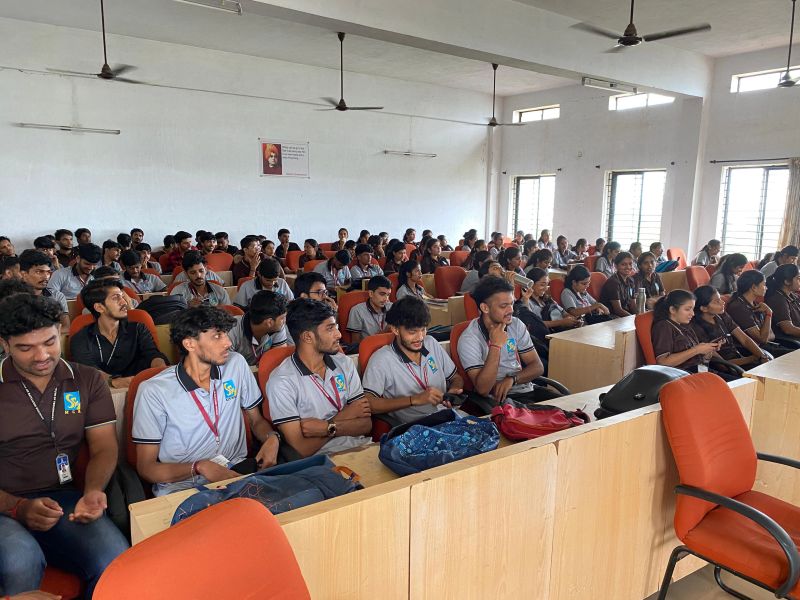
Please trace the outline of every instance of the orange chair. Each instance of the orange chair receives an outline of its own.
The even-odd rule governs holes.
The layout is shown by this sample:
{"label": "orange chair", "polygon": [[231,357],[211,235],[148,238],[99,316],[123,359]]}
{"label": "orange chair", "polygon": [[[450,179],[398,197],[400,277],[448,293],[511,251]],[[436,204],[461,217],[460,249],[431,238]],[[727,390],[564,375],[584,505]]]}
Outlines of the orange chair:
{"label": "orange chair", "polygon": [[651,332],[654,319],[654,313],[649,311],[635,315],[635,326],[637,338],[647,365],[653,365],[657,364],[652,342]]}
{"label": "orange chair", "polygon": [[588,269],[590,273],[595,271],[596,263],[599,258],[599,255],[591,255],[586,258],[583,261],[584,266]]}
{"label": "orange chair", "polygon": [[590,272],[590,283],[587,290],[590,295],[597,300],[600,296],[603,287],[607,280],[605,274],[598,272]]}
{"label": "orange chair", "polygon": [[219,307],[232,316],[242,316],[245,314],[243,310],[237,306],[225,304],[221,304]]}
{"label": "orange chair", "polygon": [[269,377],[270,373],[295,352],[295,346],[281,346],[279,347],[271,348],[261,356],[258,366],[258,371],[257,376],[259,387],[264,397],[262,404],[262,413],[265,419],[271,422],[271,418],[269,412],[269,404],[266,392],[266,384]]}
{"label": "orange chair", "polygon": [[[160,350],[158,346],[158,332],[155,324],[151,316],[146,311],[137,309],[129,309],[127,317],[129,322],[134,323],[143,323],[150,333],[157,348]],[[80,314],[71,322],[69,330],[69,337],[72,339],[77,332],[95,322],[94,317],[90,314]]]}
{"label": "orange chair", "polygon": [[233,263],[233,256],[225,252],[206,254],[205,258],[208,269],[217,272],[230,271]]}
{"label": "orange chair", "polygon": [[337,252],[338,251],[330,250],[324,250],[323,253],[326,259],[326,260],[334,257]]}
{"label": "orange chair", "polygon": [[687,285],[690,291],[693,291],[701,286],[709,284],[710,280],[710,276],[705,268],[701,266],[688,266],[686,269],[686,273]]}
{"label": "orange chair", "polygon": [[685,253],[682,249],[678,248],[667,248],[667,258],[670,260],[674,260],[678,262],[677,270],[681,270],[685,269],[688,263],[686,257]]}
{"label": "orange chair", "polygon": [[176,276],[184,270],[182,266],[181,265],[177,265],[173,270],[172,274],[174,278]]}
{"label": "orange chair", "polygon": [[303,267],[304,272],[309,272],[313,270],[318,264],[325,262],[325,260],[310,260],[305,263],[304,268]]}
{"label": "orange chair", "polygon": [[43,578],[40,584],[40,590],[59,596],[64,600],[75,600],[83,597],[84,593],[82,580],[79,577],[71,573],[64,571],[52,566],[46,566]]}
{"label": "orange chair", "polygon": [[[362,341],[359,347],[358,361],[359,363],[359,372],[363,375],[367,367],[369,360],[374,353],[381,348],[394,342],[394,333],[383,333],[366,337]],[[372,431],[371,433],[373,442],[379,442],[383,434],[389,432],[393,425],[383,418],[381,414],[372,416]]]}
{"label": "orange chair", "polygon": [[[466,373],[460,360],[457,349],[459,339],[467,327],[471,323],[471,319],[452,326],[450,336],[450,354],[459,374],[464,382],[464,392],[474,391],[474,387],[471,380]],[[471,304],[475,305],[474,300]]]}
{"label": "orange chair", "polygon": [[299,270],[300,268],[299,262],[301,257],[304,253],[304,251],[297,251],[291,250],[286,252],[285,261],[287,269],[295,272]]}
{"label": "orange chair", "polygon": [[385,268],[386,262],[387,260],[385,256],[383,257],[382,257],[377,260],[377,264],[383,269]]}
{"label": "orange chair", "polygon": [[242,285],[246,282],[254,279],[254,277],[250,276],[243,276],[245,277],[240,277],[237,283],[237,290],[241,289]]}
{"label": "orange chair", "polygon": [[319,249],[323,251],[330,251],[332,248],[333,243],[320,243],[319,245]]}
{"label": "orange chair", "polygon": [[158,259],[160,265],[162,269],[162,272],[166,273],[170,262],[169,254],[162,254]]}
{"label": "orange chair", "polygon": [[452,251],[450,255],[449,260],[451,266],[461,266],[467,258],[471,252],[461,251]]}
{"label": "orange chair", "polygon": [[551,298],[556,302],[560,304],[561,302],[561,296],[564,289],[564,279],[551,279],[550,282],[549,289]]}
{"label": "orange chair", "polygon": [[[94,594],[95,600],[138,600],[142,598],[213,598],[217,600],[238,600],[244,598],[310,600],[310,595],[291,547],[277,519],[260,503],[252,499],[238,498],[214,505],[129,549],[112,562],[101,577]],[[203,565],[218,564],[221,556],[226,558],[224,572]]]}
{"label": "orange chair", "polygon": [[[464,301],[465,315],[468,322],[474,319],[479,317],[480,313],[479,309],[475,301],[470,293],[464,293]],[[452,353],[452,346],[451,351]]]}
{"label": "orange chair", "polygon": [[658,600],[665,600],[675,565],[684,556],[692,554],[714,565],[715,579],[725,592],[739,598],[748,598],[729,588],[721,579],[721,570],[731,573],[771,592],[781,598],[800,598],[800,556],[797,545],[800,540],[800,508],[753,489],[758,460],[800,469],[800,461],[756,452],[747,426],[731,389],[718,377],[709,373],[699,373],[670,382],[661,389],[662,419],[677,467],[680,483],[676,488],[677,500],[674,521],[675,533],[683,544],[674,549],[667,566]]}
{"label": "orange chair", "polygon": [[411,257],[412,253],[418,250],[416,245],[407,243],[405,246],[406,248],[406,253],[409,258]]}
{"label": "orange chair", "polygon": [[589,245],[587,248],[587,254],[590,255],[590,256],[595,254],[596,250],[596,246],[594,245]]}
{"label": "orange chair", "polygon": [[456,296],[466,276],[466,272],[461,266],[439,266],[434,272],[434,282],[437,298],[446,299],[453,296]]}
{"label": "orange chair", "polygon": [[754,260],[747,263],[746,263],[743,269],[743,271],[754,270],[758,270],[758,266],[760,262],[759,260]]}
{"label": "orange chair", "polygon": [[351,332],[346,330],[350,312],[353,307],[368,300],[369,296],[368,291],[353,291],[342,295],[339,299],[338,304],[338,321],[341,334],[341,341],[345,344],[353,344]]}
{"label": "orange chair", "polygon": [[396,271],[388,275],[388,277],[392,285],[390,296],[390,301],[394,303],[397,299],[396,297],[399,287],[399,275]]}

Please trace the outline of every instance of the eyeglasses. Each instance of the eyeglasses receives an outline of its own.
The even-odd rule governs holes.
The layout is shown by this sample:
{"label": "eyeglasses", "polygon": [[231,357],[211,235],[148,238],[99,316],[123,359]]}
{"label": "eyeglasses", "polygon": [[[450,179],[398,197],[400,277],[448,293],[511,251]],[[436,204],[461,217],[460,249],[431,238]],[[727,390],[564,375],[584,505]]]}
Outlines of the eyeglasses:
{"label": "eyeglasses", "polygon": [[322,290],[314,291],[308,291],[309,295],[313,295],[316,294],[320,296],[321,298],[323,297],[327,297],[329,292],[325,289]]}

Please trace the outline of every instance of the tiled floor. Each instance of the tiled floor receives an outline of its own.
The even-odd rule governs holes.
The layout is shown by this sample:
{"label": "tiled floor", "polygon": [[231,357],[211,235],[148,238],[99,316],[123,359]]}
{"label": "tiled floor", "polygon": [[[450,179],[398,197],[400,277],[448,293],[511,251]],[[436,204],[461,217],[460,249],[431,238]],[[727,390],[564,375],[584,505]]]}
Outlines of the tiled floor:
{"label": "tiled floor", "polygon": [[[667,600],[729,600],[733,598],[718,587],[714,579],[713,567],[708,566],[672,584],[669,589]],[[775,595],[724,572],[721,579],[730,587],[748,596],[753,600],[765,600],[774,599]],[[656,594],[645,600],[656,600]]]}

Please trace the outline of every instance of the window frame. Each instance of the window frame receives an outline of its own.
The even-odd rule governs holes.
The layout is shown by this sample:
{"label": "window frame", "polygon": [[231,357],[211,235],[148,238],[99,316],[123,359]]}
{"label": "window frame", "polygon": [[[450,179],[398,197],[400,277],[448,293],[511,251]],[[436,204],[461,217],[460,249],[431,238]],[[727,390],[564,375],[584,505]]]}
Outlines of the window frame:
{"label": "window frame", "polygon": [[[778,89],[777,84],[782,74],[786,72],[786,67],[777,68],[754,72],[735,74],[731,76],[731,84],[730,93],[745,93],[775,89]],[[741,81],[753,78],[773,74],[777,74],[776,83],[772,86],[748,90],[741,90]],[[795,78],[800,78],[800,65],[789,67],[790,77]]]}
{"label": "window frame", "polygon": [[[538,107],[514,110],[512,116],[512,123],[528,123],[545,121],[556,120],[560,118],[560,104],[553,104]],[[538,113],[540,118],[523,121],[522,118],[524,114],[531,114],[534,113]],[[558,116],[545,118],[544,115],[545,111],[550,111],[554,109],[558,109]]]}
{"label": "window frame", "polygon": [[[609,111],[619,112],[624,111],[648,108],[655,106],[660,106],[674,104],[676,97],[663,94],[658,94],[650,92],[640,92],[638,93],[629,93],[614,95],[609,97]],[[646,97],[645,105],[639,106],[634,106],[626,108],[618,108],[618,100],[623,98],[642,97],[642,96]],[[663,101],[651,102],[651,97],[655,96],[666,100]]]}
{"label": "window frame", "polygon": [[[603,212],[603,217],[604,221],[602,230],[606,236],[607,241],[618,241],[613,236],[613,223],[614,209],[616,201],[615,197],[617,186],[617,176],[622,175],[641,175],[643,179],[646,173],[664,173],[665,179],[664,185],[666,190],[666,177],[668,173],[666,168],[654,168],[650,169],[641,169],[611,170],[606,173],[606,181],[605,208]],[[638,217],[635,239],[632,241],[641,241],[642,217],[642,206],[645,188],[643,184],[640,191]],[[664,203],[664,197],[662,194],[661,205],[661,209],[659,215],[659,231],[663,225]]]}
{"label": "window frame", "polygon": [[[553,224],[549,224],[548,227],[541,227],[539,216],[541,212],[541,179],[553,177],[555,191],[556,173],[547,173],[535,175],[520,175],[514,177],[513,194],[511,205],[511,215],[512,231],[515,232],[519,230],[519,195],[521,182],[525,180],[539,180],[539,196],[536,203],[536,225],[538,230],[546,228],[552,229]],[[554,190],[553,205],[553,215],[555,212],[555,192]]]}

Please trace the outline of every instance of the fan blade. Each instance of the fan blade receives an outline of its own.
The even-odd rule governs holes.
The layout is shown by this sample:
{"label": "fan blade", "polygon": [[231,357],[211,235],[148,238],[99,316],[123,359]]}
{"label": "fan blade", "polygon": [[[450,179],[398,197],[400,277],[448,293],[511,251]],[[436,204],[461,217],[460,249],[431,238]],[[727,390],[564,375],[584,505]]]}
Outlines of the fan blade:
{"label": "fan blade", "polygon": [[119,76],[125,73],[136,69],[138,67],[122,64],[113,66],[112,71],[115,76]]}
{"label": "fan blade", "polygon": [[711,25],[707,23],[699,25],[671,30],[642,36],[643,40],[647,42],[657,41],[663,39],[669,38],[707,31],[711,30]]}
{"label": "fan blade", "polygon": [[618,45],[604,51],[604,53],[617,53],[623,51],[628,48],[628,46]]}
{"label": "fan blade", "polygon": [[132,84],[142,84],[145,83],[141,81],[128,79],[129,78],[114,77],[114,81],[122,82]]}
{"label": "fan blade", "polygon": [[373,106],[361,107],[357,107],[349,106],[348,105],[347,110],[382,110],[385,108],[383,107]]}
{"label": "fan blade", "polygon": [[620,35],[610,31],[585,22],[581,22],[573,25],[570,27],[572,28],[611,39],[616,40],[620,37]]}
{"label": "fan blade", "polygon": [[325,97],[320,99],[322,100],[334,107],[338,106],[339,101],[329,97]]}
{"label": "fan blade", "polygon": [[58,74],[79,76],[90,77],[96,77],[97,73],[78,72],[66,70],[47,68],[46,71]]}

